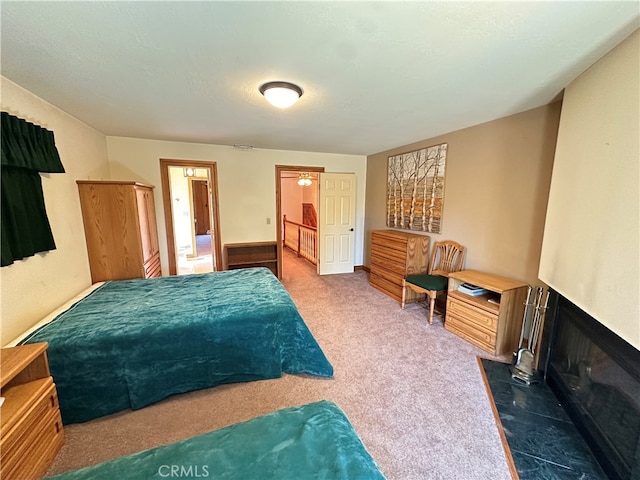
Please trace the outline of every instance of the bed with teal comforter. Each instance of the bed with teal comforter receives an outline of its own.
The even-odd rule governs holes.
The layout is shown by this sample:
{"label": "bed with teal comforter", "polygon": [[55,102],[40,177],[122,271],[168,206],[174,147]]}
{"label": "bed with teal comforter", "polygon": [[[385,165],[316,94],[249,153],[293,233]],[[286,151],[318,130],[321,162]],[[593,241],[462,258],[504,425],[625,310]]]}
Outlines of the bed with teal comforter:
{"label": "bed with teal comforter", "polygon": [[48,356],[51,373],[56,384],[63,424],[82,422],[130,408],[139,409],[174,394],[222,384],[280,377],[284,373],[304,373],[331,378],[333,369],[300,315],[291,297],[274,275],[267,268],[252,268],[204,274],[107,282],[28,337],[23,343],[48,342]]}
{"label": "bed with teal comforter", "polygon": [[287,408],[247,421],[174,443],[147,450],[56,476],[51,480],[126,480],[178,478],[195,480],[205,478],[223,480],[385,480],[384,476],[364,445],[346,416],[336,404],[324,400],[306,405]]}

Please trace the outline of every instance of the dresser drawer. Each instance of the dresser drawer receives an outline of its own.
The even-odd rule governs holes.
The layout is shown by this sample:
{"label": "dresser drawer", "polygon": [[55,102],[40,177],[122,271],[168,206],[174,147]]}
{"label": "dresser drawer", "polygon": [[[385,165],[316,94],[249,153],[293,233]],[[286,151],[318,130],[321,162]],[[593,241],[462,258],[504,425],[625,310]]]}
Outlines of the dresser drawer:
{"label": "dresser drawer", "polygon": [[406,264],[406,250],[396,250],[386,246],[372,243],[371,250],[371,255],[373,256],[380,257],[396,262],[404,267]]}
{"label": "dresser drawer", "polygon": [[[403,292],[402,279],[398,280],[397,277],[387,275],[383,276],[376,274],[376,269],[372,267],[369,279],[370,284],[392,297],[401,304],[402,300],[402,296]],[[405,292],[405,303],[411,303],[424,300],[425,296],[424,294],[415,292],[408,287]],[[382,273],[388,273],[383,270]]]}
{"label": "dresser drawer", "polygon": [[400,288],[401,288],[404,277],[402,274],[395,273],[379,266],[372,264],[370,269],[371,273],[383,278],[388,281]]}
{"label": "dresser drawer", "polygon": [[0,441],[0,462],[2,470],[2,479],[21,478],[19,479],[38,478],[42,475],[62,444],[63,440],[63,432],[55,386],[49,376],[47,386],[42,395],[37,398],[11,430],[5,433]]}
{"label": "dresser drawer", "polygon": [[400,303],[402,296],[402,286],[392,282],[376,274],[372,271],[369,277],[369,281],[371,285],[382,291],[396,300]]}
{"label": "dresser drawer", "polygon": [[[9,445],[9,439],[17,439],[29,429],[30,425],[26,420],[43,415],[50,408],[57,408],[57,397],[52,377],[46,377],[4,388],[2,394],[6,398],[0,413],[1,426],[0,447],[0,456],[4,454]],[[53,402],[53,406],[49,407],[48,399]]]}
{"label": "dresser drawer", "polygon": [[382,233],[374,232],[372,234],[372,245],[374,244],[386,247],[392,250],[396,250],[402,252],[403,256],[406,251],[407,245],[407,237],[396,236]]}
{"label": "dresser drawer", "polygon": [[156,253],[144,264],[145,278],[152,278],[161,276],[160,263],[160,258],[159,253]]}
{"label": "dresser drawer", "polygon": [[468,341],[488,352],[495,355],[495,349],[496,337],[495,332],[489,332],[471,325],[464,320],[459,318],[447,311],[445,326],[447,330]]}
{"label": "dresser drawer", "polygon": [[449,296],[447,299],[447,312],[465,319],[466,322],[495,333],[497,329],[498,316]]}
{"label": "dresser drawer", "polygon": [[387,257],[381,256],[376,253],[372,251],[371,258],[371,267],[381,268],[389,271],[401,276],[403,279],[407,271],[406,270],[404,259],[400,261],[396,259],[391,259]]}
{"label": "dresser drawer", "polygon": [[25,443],[24,448],[20,448],[20,455],[12,456],[2,463],[2,480],[40,480],[61,448],[64,442],[64,433],[60,413],[56,410],[49,413],[38,426],[37,430],[33,430]]}

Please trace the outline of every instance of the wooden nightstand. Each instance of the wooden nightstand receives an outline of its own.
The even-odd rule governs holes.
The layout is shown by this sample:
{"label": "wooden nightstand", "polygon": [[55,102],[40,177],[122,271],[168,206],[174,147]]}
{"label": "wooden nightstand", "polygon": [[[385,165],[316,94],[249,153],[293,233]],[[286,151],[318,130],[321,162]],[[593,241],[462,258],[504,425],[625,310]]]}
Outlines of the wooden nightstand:
{"label": "wooden nightstand", "polygon": [[50,375],[46,353],[48,343],[37,343],[23,346],[0,349],[0,396],[4,397],[4,402],[0,408],[0,479],[7,480],[17,479],[21,480],[38,479],[42,477],[65,441],[55,385]]}
{"label": "wooden nightstand", "polygon": [[[528,287],[525,283],[488,273],[471,270],[466,270],[449,274],[447,304],[445,328],[493,355],[498,355],[514,352],[518,345]],[[485,294],[478,296],[471,296],[457,290],[462,283],[469,283],[483,288],[487,290]]]}

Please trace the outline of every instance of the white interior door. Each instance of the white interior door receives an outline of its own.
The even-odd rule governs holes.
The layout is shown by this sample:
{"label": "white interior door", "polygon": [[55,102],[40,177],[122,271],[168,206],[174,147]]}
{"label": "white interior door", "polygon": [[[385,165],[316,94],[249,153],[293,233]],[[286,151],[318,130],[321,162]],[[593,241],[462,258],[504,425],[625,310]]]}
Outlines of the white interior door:
{"label": "white interior door", "polygon": [[318,273],[322,275],[326,274],[349,273],[354,272],[354,256],[355,198],[356,178],[354,173],[319,173],[319,223],[318,228],[319,246]]}

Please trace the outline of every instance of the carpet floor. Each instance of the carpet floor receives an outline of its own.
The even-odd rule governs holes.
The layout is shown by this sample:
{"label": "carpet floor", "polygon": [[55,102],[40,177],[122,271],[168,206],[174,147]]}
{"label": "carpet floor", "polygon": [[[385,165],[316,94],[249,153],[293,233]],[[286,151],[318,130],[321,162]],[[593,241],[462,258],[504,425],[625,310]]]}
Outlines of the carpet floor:
{"label": "carpet floor", "polygon": [[441,323],[427,324],[425,310],[415,303],[402,310],[397,302],[371,287],[364,271],[339,275],[317,276],[314,266],[285,250],[282,281],[296,303],[302,316],[335,369],[334,379],[326,379],[300,375],[287,375],[277,379],[221,386],[174,396],[141,410],[124,412],[65,428],[65,444],[46,474],[51,475],[187,438],[284,408],[326,399],[335,403],[344,411],[383,473],[389,479],[498,480],[511,478],[476,356],[494,358],[444,329]]}

